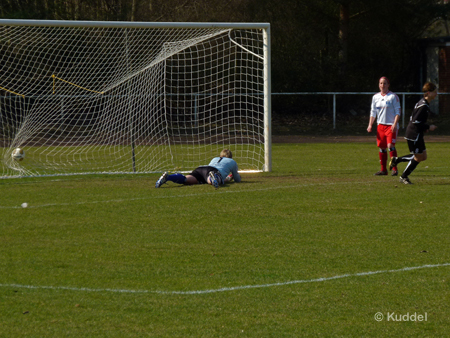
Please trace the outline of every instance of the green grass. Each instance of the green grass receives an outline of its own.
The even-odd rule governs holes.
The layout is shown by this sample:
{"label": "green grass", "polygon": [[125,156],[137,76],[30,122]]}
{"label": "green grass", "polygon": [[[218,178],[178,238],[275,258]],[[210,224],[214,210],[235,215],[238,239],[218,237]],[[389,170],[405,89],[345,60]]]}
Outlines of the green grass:
{"label": "green grass", "polygon": [[[170,183],[156,190],[154,184],[159,175],[133,175],[53,177],[0,180],[0,337],[292,337],[296,336],[435,337],[447,336],[450,290],[450,230],[448,145],[444,143],[427,143],[429,160],[419,165],[411,177],[413,186],[400,185],[397,178],[372,176],[379,168],[375,144],[273,144],[273,172],[243,175],[243,183],[227,185],[216,191],[210,186],[180,186]],[[387,321],[386,316],[393,312],[398,315],[412,314],[427,315],[427,321]],[[407,153],[405,143],[399,143],[399,156]],[[380,323],[373,318],[378,311],[385,315]],[[24,201],[30,205],[26,209],[19,207]],[[422,267],[414,270],[401,270],[406,267]]]}

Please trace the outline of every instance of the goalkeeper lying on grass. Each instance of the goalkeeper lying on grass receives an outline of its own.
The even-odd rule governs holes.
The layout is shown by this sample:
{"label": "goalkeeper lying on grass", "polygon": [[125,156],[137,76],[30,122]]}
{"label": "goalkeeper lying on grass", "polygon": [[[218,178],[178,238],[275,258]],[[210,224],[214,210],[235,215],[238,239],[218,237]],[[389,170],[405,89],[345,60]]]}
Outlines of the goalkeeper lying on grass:
{"label": "goalkeeper lying on grass", "polygon": [[232,180],[233,178],[235,182],[241,182],[241,178],[238,172],[238,167],[236,161],[232,159],[232,154],[230,150],[225,149],[220,152],[220,157],[213,158],[207,166],[201,166],[193,170],[191,174],[185,176],[179,173],[169,175],[166,171],[160,178],[159,178],[155,185],[156,189],[168,181],[171,181],[175,183],[187,185],[202,184],[206,183],[212,185],[217,189],[220,185]]}

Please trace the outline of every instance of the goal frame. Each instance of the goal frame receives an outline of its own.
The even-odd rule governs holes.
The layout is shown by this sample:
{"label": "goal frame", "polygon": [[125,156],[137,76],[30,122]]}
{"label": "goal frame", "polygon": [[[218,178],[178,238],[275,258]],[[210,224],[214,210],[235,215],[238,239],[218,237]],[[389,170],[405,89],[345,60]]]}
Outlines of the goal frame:
{"label": "goal frame", "polygon": [[263,67],[264,105],[264,162],[263,171],[268,172],[272,171],[272,146],[271,123],[271,112],[272,108],[271,99],[271,44],[270,23],[228,23],[222,22],[216,23],[198,22],[144,22],[104,21],[77,21],[55,20],[0,19],[0,26],[19,26],[52,27],[77,27],[120,28],[169,28],[173,29],[192,28],[220,28],[243,29],[261,29],[263,36]]}

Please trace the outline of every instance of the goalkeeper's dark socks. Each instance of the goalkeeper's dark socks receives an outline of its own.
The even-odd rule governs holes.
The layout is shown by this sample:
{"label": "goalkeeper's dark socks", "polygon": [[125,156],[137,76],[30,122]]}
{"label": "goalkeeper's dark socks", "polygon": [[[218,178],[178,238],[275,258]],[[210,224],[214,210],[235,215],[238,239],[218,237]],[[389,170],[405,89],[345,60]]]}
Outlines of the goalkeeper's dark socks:
{"label": "goalkeeper's dark socks", "polygon": [[175,173],[177,174],[172,174],[167,177],[167,180],[176,183],[180,184],[184,184],[186,180],[186,177],[183,175],[179,173]]}
{"label": "goalkeeper's dark socks", "polygon": [[419,163],[413,158],[408,164],[401,176],[402,178],[406,178],[412,173]]}

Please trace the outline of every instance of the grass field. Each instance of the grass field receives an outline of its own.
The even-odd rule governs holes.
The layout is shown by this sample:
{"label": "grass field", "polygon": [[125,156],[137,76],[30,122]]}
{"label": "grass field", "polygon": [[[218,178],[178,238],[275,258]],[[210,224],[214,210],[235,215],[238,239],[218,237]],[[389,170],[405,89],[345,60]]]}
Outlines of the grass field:
{"label": "grass field", "polygon": [[[398,178],[372,176],[379,168],[376,146],[372,143],[273,144],[273,169],[272,173],[244,174],[242,184],[229,184],[216,191],[210,186],[179,186],[170,183],[159,189],[153,188],[158,175],[128,175],[53,177],[0,180],[0,337],[316,337],[447,337],[450,308],[450,190],[450,162],[447,143],[427,143],[429,159],[418,167],[411,177],[414,186],[398,184]],[[407,154],[406,143],[398,144],[399,155]],[[26,201],[28,208],[20,207]]]}

